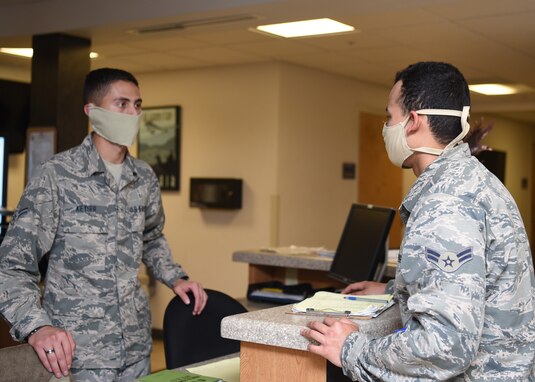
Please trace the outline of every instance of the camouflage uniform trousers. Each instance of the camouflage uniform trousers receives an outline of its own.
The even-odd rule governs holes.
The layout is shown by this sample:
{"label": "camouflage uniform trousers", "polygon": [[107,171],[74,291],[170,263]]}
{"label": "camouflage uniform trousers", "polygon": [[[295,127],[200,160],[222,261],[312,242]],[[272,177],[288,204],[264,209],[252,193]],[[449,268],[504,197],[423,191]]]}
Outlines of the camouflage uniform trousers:
{"label": "camouflage uniform trousers", "polygon": [[148,357],[138,362],[120,369],[71,369],[73,382],[129,382],[134,381],[138,378],[150,374],[150,357]]}

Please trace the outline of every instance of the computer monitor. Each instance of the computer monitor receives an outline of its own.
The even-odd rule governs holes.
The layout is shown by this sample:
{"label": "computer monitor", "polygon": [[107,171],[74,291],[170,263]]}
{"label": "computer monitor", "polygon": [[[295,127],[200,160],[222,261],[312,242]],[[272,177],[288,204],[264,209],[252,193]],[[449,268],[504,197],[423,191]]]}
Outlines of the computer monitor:
{"label": "computer monitor", "polygon": [[387,244],[387,239],[395,213],[395,208],[382,207],[366,204],[352,204],[329,271],[329,276],[348,284],[353,282],[377,279],[377,272],[383,268],[386,262]]}

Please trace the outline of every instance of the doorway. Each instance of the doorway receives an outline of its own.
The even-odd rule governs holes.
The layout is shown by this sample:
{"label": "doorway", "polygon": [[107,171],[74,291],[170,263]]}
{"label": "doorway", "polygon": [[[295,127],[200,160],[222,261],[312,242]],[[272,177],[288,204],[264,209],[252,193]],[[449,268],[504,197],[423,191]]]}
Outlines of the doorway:
{"label": "doorway", "polygon": [[[357,187],[358,187],[358,199],[359,203],[364,203],[390,207],[397,209],[400,205],[402,200],[402,169],[396,167],[389,160],[385,148],[382,133],[382,127],[384,123],[385,117],[381,115],[372,114],[364,112],[360,114],[359,123],[359,152],[358,159],[359,167]],[[391,230],[389,240],[389,248],[400,248],[402,233],[401,221],[398,214],[394,220]]]}

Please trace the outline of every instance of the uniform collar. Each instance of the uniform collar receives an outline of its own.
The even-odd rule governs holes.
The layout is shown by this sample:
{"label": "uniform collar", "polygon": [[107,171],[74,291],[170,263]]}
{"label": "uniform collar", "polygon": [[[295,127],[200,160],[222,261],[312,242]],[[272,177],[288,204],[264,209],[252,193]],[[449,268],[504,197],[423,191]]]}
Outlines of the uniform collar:
{"label": "uniform collar", "polygon": [[[86,151],[88,159],[87,176],[96,175],[94,174],[104,173],[106,169],[105,165],[102,159],[95,146],[92,132],[83,140],[81,147]],[[128,182],[134,180],[138,172],[135,165],[134,161],[131,155],[127,152],[124,162],[123,177],[126,175]]]}
{"label": "uniform collar", "polygon": [[463,143],[443,152],[436,160],[431,163],[417,179],[404,199],[400,208],[400,215],[405,224],[406,223],[410,214],[418,201],[421,195],[427,192],[441,177],[444,172],[447,168],[447,164],[452,162],[457,162],[463,159],[471,156],[469,145],[467,143]]}

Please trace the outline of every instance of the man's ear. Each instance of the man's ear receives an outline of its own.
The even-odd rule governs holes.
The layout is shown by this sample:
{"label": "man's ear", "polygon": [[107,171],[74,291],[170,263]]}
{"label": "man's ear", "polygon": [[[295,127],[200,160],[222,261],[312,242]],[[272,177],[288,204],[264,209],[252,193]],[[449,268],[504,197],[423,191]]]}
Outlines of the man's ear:
{"label": "man's ear", "polygon": [[425,121],[426,116],[420,115],[415,112],[417,111],[411,111],[409,112],[410,118],[408,125],[407,123],[406,131],[406,135],[409,136],[416,133],[421,130],[423,126],[421,125],[426,122]]}
{"label": "man's ear", "polygon": [[91,103],[87,103],[89,104],[85,104],[84,107],[84,112],[88,117],[89,113],[89,110],[90,106],[95,106]]}

